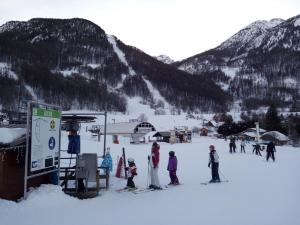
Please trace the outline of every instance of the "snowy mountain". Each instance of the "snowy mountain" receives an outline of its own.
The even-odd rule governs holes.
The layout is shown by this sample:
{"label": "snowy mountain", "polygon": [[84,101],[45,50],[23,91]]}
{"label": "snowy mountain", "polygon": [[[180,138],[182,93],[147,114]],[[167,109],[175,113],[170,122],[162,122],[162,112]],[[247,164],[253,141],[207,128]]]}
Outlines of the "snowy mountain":
{"label": "snowy mountain", "polygon": [[126,112],[132,99],[138,98],[140,103],[149,105],[154,110],[158,112],[183,110],[188,111],[218,111],[224,108],[230,100],[229,96],[212,81],[195,76],[163,63],[134,47],[126,45],[115,37],[107,34],[97,25],[87,20],[81,19],[50,19],[36,18],[28,21],[12,21],[0,26],[0,107],[10,110],[15,110],[19,100],[36,99],[60,105],[65,109],[94,109]]}
{"label": "snowy mountain", "polygon": [[166,64],[171,64],[175,62],[175,61],[168,56],[164,55],[158,55],[160,56],[156,56],[155,58],[160,61]]}
{"label": "snowy mountain", "polygon": [[268,21],[257,21],[244,28],[217,47],[174,64],[175,66],[184,71],[202,76],[209,77],[217,83],[222,88],[232,95],[236,101],[242,101],[245,109],[256,108],[261,105],[267,105],[270,101],[275,100],[281,107],[294,107],[300,101],[300,94],[299,90],[300,84],[300,19],[300,14],[285,21],[281,19],[275,19]]}

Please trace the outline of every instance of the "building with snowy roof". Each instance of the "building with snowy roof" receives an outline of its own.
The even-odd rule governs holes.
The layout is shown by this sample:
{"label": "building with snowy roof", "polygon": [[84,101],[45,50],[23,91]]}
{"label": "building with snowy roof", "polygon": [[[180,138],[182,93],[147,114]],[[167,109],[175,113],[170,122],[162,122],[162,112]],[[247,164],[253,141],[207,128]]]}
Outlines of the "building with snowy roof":
{"label": "building with snowy roof", "polygon": [[[140,138],[144,136],[148,133],[154,131],[156,131],[155,127],[150,123],[148,122],[122,122],[118,123],[113,123],[107,124],[106,131],[108,135],[118,136],[118,135],[131,138],[133,143],[140,143]],[[101,126],[101,133],[104,133],[104,126]]]}
{"label": "building with snowy roof", "polygon": [[[257,132],[256,128],[249,128],[244,131],[238,134],[238,137],[241,138],[245,139],[246,140],[253,141],[257,139]],[[260,136],[264,134],[266,131],[266,130],[259,128],[259,134]]]}
{"label": "building with snowy roof", "polygon": [[282,145],[287,144],[287,143],[289,140],[289,138],[285,135],[277,131],[271,131],[264,133],[261,137],[261,139],[264,141],[271,141],[276,145]]}
{"label": "building with snowy roof", "polygon": [[[119,135],[127,137],[131,137],[132,134],[142,134],[144,135],[152,131],[156,131],[155,127],[151,124],[148,122],[121,122],[119,123],[111,123],[107,124],[106,131],[107,134],[110,135]],[[104,126],[101,127],[101,131],[103,134],[104,128]]]}

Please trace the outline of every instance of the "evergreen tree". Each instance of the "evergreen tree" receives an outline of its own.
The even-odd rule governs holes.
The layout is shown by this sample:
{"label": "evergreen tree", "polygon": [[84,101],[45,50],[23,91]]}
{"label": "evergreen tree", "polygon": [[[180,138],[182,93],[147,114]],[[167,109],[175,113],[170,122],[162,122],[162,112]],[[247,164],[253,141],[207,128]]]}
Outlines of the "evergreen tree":
{"label": "evergreen tree", "polygon": [[264,123],[264,127],[269,131],[273,131],[273,130],[281,132],[286,133],[283,128],[281,122],[281,118],[279,117],[277,109],[275,105],[273,104],[271,104],[265,116]]}

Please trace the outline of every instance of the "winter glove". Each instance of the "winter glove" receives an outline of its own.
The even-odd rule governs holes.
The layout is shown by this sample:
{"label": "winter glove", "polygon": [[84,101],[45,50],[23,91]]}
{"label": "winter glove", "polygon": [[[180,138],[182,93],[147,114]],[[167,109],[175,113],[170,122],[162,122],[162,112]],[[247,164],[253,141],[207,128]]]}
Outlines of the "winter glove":
{"label": "winter glove", "polygon": [[150,155],[148,155],[148,161],[150,161]]}
{"label": "winter glove", "polygon": [[210,163],[208,163],[208,167],[210,167]]}

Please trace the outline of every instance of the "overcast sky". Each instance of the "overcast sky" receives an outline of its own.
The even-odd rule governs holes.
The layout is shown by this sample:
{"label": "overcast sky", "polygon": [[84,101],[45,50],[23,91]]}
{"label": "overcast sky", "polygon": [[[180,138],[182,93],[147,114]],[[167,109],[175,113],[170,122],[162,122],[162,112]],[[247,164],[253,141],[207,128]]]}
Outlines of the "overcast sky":
{"label": "overcast sky", "polygon": [[215,47],[241,29],[251,23],[257,20],[269,20],[273,18],[280,18],[287,19],[300,13],[300,0],[0,0],[0,25],[11,20],[28,20],[35,17],[58,18],[71,18],[76,17],[88,19],[97,24],[109,34],[113,34],[127,44],[137,47],[151,55],[165,54],[176,60],[183,59]]}

